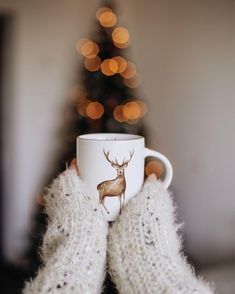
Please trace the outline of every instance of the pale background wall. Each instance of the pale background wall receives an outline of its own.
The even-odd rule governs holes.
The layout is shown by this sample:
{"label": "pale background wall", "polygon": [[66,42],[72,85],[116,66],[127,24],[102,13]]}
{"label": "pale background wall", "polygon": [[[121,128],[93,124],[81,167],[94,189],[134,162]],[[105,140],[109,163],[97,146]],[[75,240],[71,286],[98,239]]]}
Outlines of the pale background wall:
{"label": "pale background wall", "polygon": [[[141,97],[145,98],[149,106],[149,111],[146,121],[149,131],[150,145],[167,155],[172,162],[175,174],[172,186],[183,218],[186,224],[185,229],[189,249],[199,260],[229,257],[235,245],[233,230],[235,223],[235,158],[234,154],[235,144],[234,49],[234,1],[230,0],[163,0],[153,1],[129,0],[120,2],[121,20],[129,29],[132,39],[131,56],[138,66],[143,81]],[[61,110],[75,75],[80,59],[74,49],[76,41],[92,32],[92,20],[99,4],[97,0],[84,1],[78,0],[61,1],[51,0],[24,0],[20,1],[0,0],[0,11],[9,10],[15,13],[12,55],[8,81],[8,96],[5,104],[6,128],[4,145],[5,149],[4,153],[7,196],[4,217],[8,225],[5,230],[5,251],[10,258],[25,247],[25,235],[29,224],[35,196],[39,190],[54,154],[59,150],[61,142],[56,138],[56,132],[62,124],[61,117]]]}

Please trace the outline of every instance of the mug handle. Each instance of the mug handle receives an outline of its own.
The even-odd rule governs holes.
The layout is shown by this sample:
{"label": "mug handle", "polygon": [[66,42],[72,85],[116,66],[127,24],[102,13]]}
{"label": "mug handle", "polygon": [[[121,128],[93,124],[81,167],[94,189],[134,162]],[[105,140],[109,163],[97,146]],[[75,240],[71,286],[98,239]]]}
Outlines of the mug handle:
{"label": "mug handle", "polygon": [[144,150],[144,156],[145,158],[149,156],[150,156],[154,157],[158,159],[164,164],[165,168],[165,177],[163,181],[162,182],[166,190],[170,186],[173,176],[173,169],[171,164],[169,160],[162,154],[156,151],[146,148]]}

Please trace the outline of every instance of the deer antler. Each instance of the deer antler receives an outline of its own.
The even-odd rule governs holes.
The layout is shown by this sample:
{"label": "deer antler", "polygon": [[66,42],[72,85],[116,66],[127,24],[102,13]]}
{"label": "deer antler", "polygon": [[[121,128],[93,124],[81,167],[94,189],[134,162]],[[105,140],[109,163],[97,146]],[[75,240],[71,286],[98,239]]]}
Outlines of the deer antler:
{"label": "deer antler", "polygon": [[132,152],[130,150],[129,152],[130,156],[128,160],[123,161],[122,165],[128,164],[132,158],[134,153],[134,148]]}
{"label": "deer antler", "polygon": [[110,152],[108,151],[106,152],[103,148],[103,152],[108,162],[115,166],[119,166],[119,165],[116,158],[115,157],[115,162],[111,160],[110,160],[109,156]]}
{"label": "deer antler", "polygon": [[106,152],[103,148],[103,152],[108,162],[117,167],[121,167],[126,164],[128,164],[132,158],[134,153],[134,149],[132,152],[130,150],[129,153],[130,155],[128,160],[123,159],[122,165],[121,163],[120,165],[115,157],[115,161],[111,160],[109,157],[110,152],[108,151]]}

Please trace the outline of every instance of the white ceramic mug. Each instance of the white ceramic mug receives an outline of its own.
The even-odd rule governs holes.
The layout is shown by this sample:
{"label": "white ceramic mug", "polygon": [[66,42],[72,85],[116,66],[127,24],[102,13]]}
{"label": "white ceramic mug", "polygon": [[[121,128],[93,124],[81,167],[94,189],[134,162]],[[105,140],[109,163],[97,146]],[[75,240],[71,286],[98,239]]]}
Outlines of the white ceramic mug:
{"label": "white ceramic mug", "polygon": [[114,220],[121,211],[123,207],[141,188],[144,178],[144,162],[146,157],[150,156],[155,157],[161,161],[165,167],[165,177],[163,181],[165,188],[168,188],[172,180],[173,174],[173,170],[170,162],[165,156],[158,152],[145,148],[145,141],[144,137],[136,135],[115,133],[99,133],[95,134],[87,134],[77,137],[77,158],[79,173],[86,185],[91,196],[96,198],[98,203],[102,206],[107,220],[110,221]]}

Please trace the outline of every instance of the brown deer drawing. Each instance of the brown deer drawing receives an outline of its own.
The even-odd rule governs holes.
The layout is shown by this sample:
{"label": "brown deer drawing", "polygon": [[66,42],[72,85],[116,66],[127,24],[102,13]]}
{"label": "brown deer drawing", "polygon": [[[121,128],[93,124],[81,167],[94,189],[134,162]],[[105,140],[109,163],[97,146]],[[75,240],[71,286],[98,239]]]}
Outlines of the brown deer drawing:
{"label": "brown deer drawing", "polygon": [[113,197],[118,196],[120,200],[120,211],[119,213],[121,214],[124,205],[125,199],[126,182],[125,177],[125,169],[128,165],[132,158],[134,153],[134,150],[129,152],[129,159],[127,160],[124,159],[122,163],[120,165],[118,162],[116,158],[115,157],[115,161],[111,160],[110,161],[109,154],[111,152],[103,150],[105,157],[112,167],[116,168],[117,174],[116,178],[109,180],[104,181],[100,183],[97,185],[97,189],[99,192],[99,203],[103,205],[104,209],[109,213],[107,209],[104,204],[105,197]]}

